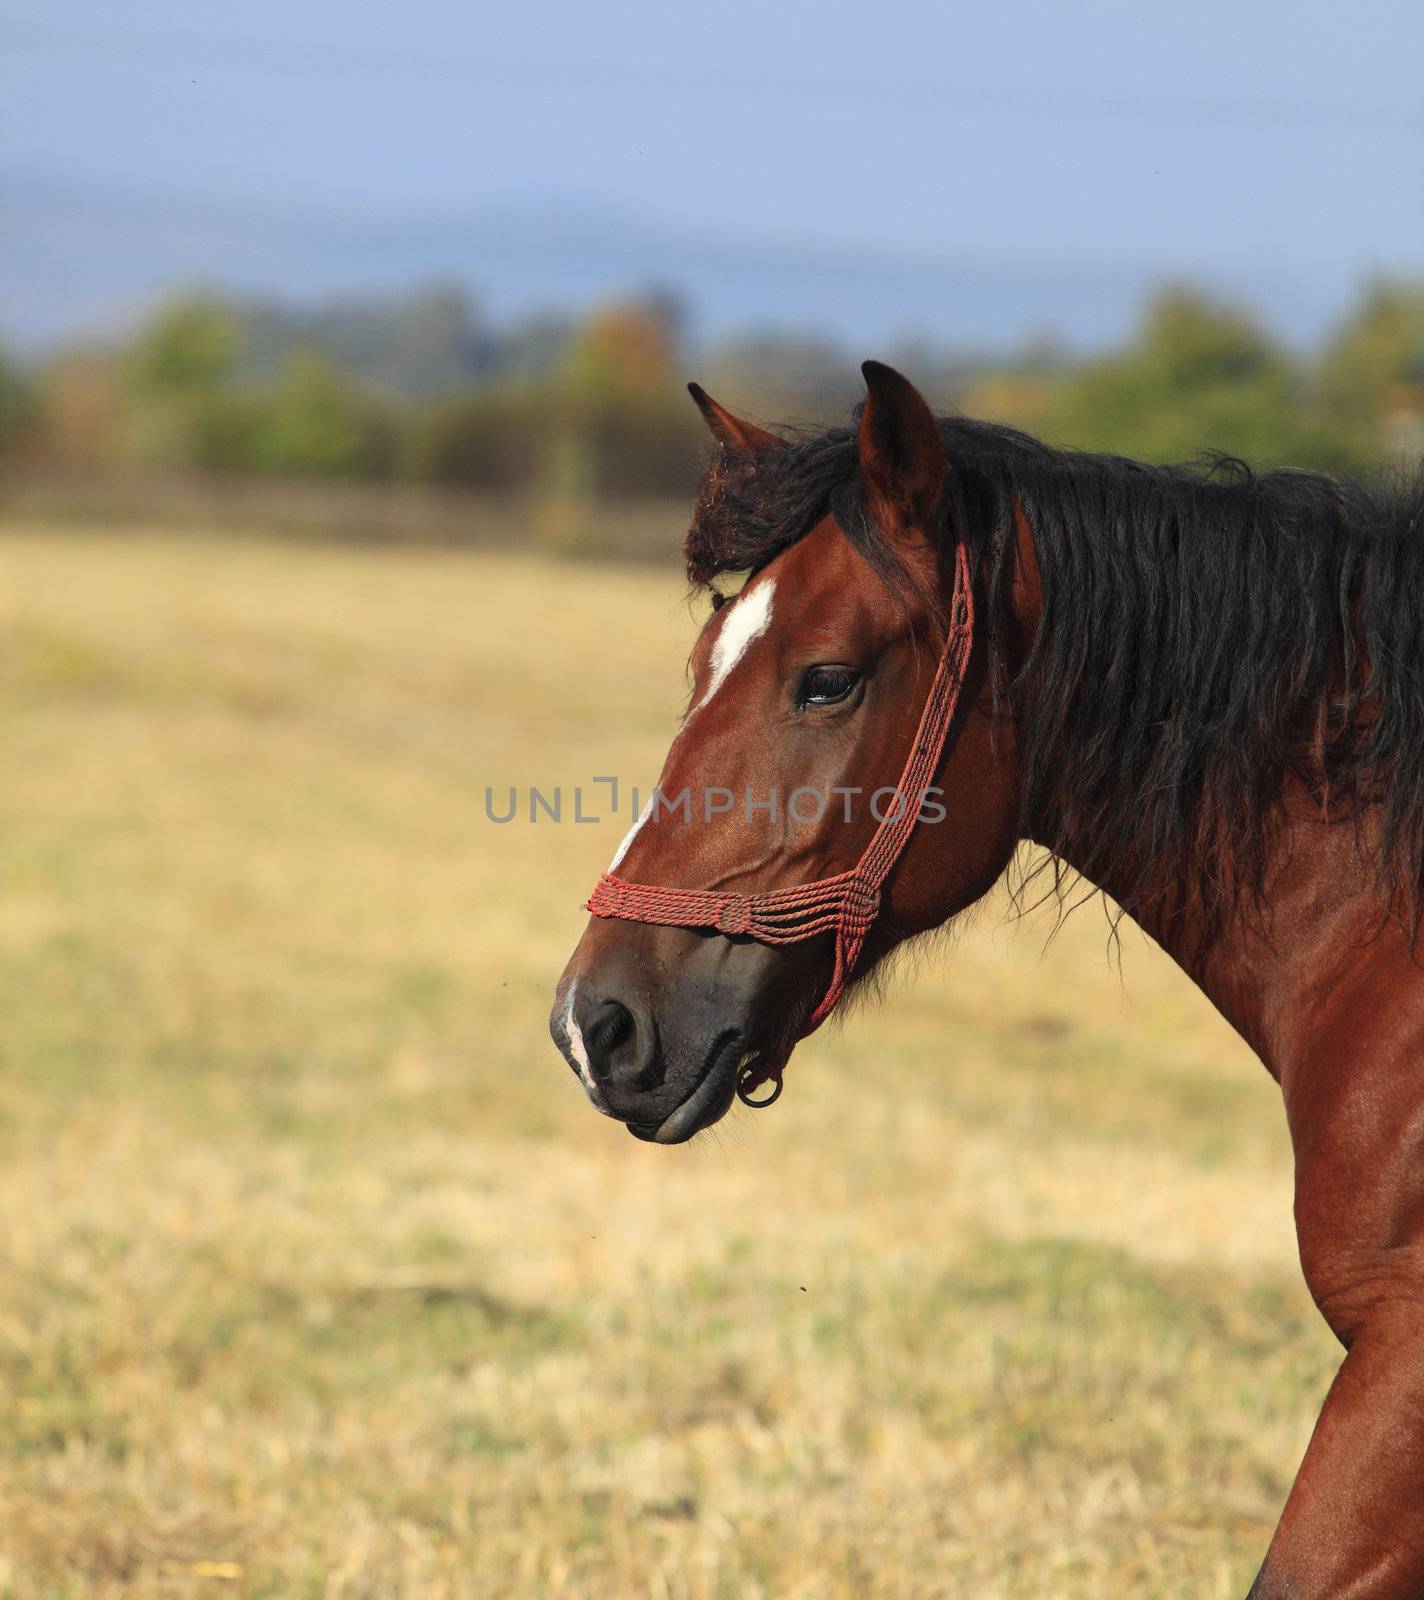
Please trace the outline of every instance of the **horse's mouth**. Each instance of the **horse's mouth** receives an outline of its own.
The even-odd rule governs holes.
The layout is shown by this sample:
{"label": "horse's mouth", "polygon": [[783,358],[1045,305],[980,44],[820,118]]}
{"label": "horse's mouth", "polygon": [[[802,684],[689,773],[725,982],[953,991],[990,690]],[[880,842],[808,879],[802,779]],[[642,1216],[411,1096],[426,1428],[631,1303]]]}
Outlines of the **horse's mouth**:
{"label": "horse's mouth", "polygon": [[685,1142],[720,1119],[730,1107],[735,1096],[738,1075],[747,1054],[743,1035],[735,1029],[721,1036],[710,1051],[707,1064],[693,1089],[677,1108],[659,1123],[627,1122],[627,1127],[634,1136],[644,1141],[670,1145]]}

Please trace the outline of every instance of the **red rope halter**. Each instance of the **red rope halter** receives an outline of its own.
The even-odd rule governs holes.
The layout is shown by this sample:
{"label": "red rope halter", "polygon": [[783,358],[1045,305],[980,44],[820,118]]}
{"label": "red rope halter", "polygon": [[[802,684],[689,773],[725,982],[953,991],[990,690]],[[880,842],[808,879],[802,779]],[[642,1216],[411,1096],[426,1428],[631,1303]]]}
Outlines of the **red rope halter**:
{"label": "red rope halter", "polygon": [[[671,926],[714,928],[727,936],[746,936],[771,945],[789,945],[830,931],[835,933],[834,970],[827,990],[797,1038],[804,1038],[819,1026],[843,995],[866,937],[879,912],[882,887],[913,832],[944,749],[968,665],[973,641],[973,596],[967,554],[959,544],[949,631],[899,783],[894,808],[880,824],[853,869],[806,884],[755,894],[675,888],[633,883],[605,871],[586,904],[595,916]],[[783,1062],[772,1067],[755,1060],[742,1068],[736,1091],[746,1104],[770,1105],[780,1093]],[[774,1093],[759,1102],[749,1095],[766,1081],[775,1083]]]}

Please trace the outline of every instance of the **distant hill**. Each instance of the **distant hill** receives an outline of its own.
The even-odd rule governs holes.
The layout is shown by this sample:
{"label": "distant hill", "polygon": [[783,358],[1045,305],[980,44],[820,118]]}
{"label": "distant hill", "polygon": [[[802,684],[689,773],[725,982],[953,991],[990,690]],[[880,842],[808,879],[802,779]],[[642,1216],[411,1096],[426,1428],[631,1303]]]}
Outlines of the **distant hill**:
{"label": "distant hill", "polygon": [[[247,297],[303,302],[399,293],[436,282],[467,291],[492,323],[523,320],[542,312],[581,312],[600,300],[653,287],[671,290],[688,306],[696,343],[764,329],[822,334],[858,351],[934,347],[982,354],[1050,335],[1077,349],[1098,347],[1124,334],[1149,288],[1164,276],[1161,262],[994,261],[976,256],[967,218],[965,251],[949,260],[811,241],[791,243],[691,231],[582,201],[550,197],[472,208],[466,213],[361,216],[196,196],[127,192],[44,176],[0,172],[0,342],[33,353],[64,339],[123,329],[163,293],[199,285]],[[1254,305],[1276,331],[1300,343],[1316,338],[1356,285],[1296,277],[1282,270],[1210,285]]]}

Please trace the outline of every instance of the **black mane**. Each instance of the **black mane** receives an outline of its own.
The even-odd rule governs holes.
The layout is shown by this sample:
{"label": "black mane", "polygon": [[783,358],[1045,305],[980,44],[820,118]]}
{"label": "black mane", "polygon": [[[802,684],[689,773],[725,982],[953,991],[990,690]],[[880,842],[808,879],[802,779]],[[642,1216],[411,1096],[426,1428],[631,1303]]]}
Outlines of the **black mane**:
{"label": "black mane", "polygon": [[[996,600],[1012,576],[1015,502],[1031,527],[1043,585],[1044,617],[1027,662],[1011,681],[999,674],[995,689],[1008,706],[1033,711],[1019,720],[1024,782],[1023,831],[1098,882],[1108,873],[1126,899],[1149,893],[1164,864],[1191,864],[1195,896],[1209,923],[1218,923],[1240,896],[1263,893],[1271,835],[1287,780],[1296,777],[1333,816],[1346,821],[1378,806],[1380,888],[1416,926],[1424,864],[1424,483],[1376,488],[1296,471],[1255,472],[1231,457],[1174,468],[1054,449],[1009,428],[947,417],[939,425],[966,511],[962,530]],[[790,438],[784,450],[753,455],[723,451],[707,471],[684,555],[690,580],[708,587],[719,574],[761,568],[831,511],[853,544],[893,583],[902,574],[861,505],[854,428]]]}

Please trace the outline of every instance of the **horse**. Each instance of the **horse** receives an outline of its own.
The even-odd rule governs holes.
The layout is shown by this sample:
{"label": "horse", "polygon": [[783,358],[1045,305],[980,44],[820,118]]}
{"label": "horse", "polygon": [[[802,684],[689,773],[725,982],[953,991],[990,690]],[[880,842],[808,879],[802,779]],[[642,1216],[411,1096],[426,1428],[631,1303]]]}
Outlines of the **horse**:
{"label": "horse", "polygon": [[865,363],[866,397],[850,427],[778,433],[738,417],[690,385],[715,441],[684,549],[688,576],[713,602],[691,656],[692,696],[654,794],[587,902],[592,914],[556,990],[550,1030],[594,1106],[648,1141],[679,1143],[718,1120],[737,1098],[775,1097],[794,1045],[901,943],[944,924],[987,893],[1031,841],[1060,896],[1072,882],[1096,886],[1174,958],[1253,1049],[1279,1086],[1294,1151],[1294,1215],[1305,1284],[1345,1350],[1249,1600],[1418,1600],[1424,1593],[1424,980],[1420,934],[1424,833],[1424,480],[1372,486],[1219,458],[1171,468],[1052,448],[1005,426],[935,414],[912,384],[889,366]]}

